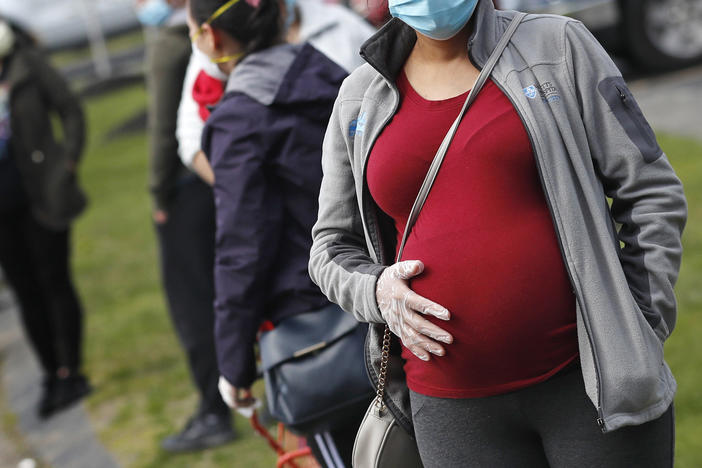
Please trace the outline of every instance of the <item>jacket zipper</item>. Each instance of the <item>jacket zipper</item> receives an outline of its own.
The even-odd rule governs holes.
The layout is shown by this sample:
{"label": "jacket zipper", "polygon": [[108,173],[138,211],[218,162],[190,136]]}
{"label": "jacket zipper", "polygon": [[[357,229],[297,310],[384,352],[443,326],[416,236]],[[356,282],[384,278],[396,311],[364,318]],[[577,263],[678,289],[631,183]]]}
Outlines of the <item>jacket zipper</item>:
{"label": "jacket zipper", "polygon": [[[383,124],[378,129],[371,140],[371,144],[365,157],[364,166],[362,172],[364,194],[363,195],[362,209],[366,212],[370,212],[369,205],[369,201],[370,193],[367,186],[366,173],[371,151],[375,143],[380,135],[397,111],[400,101],[399,96],[399,92],[388,80],[388,83],[393,92],[395,98],[395,102],[392,110],[384,120]],[[411,425],[405,428],[403,423],[404,419],[402,411],[397,408],[386,390],[384,399],[386,407],[390,412],[398,423],[410,434],[413,432]],[[385,263],[383,260],[384,251],[382,243],[382,234],[379,228],[379,224],[376,211],[372,210],[374,226],[374,233],[377,240],[378,246],[372,246],[376,251],[376,256],[381,264]],[[375,372],[371,360],[367,354],[368,346],[364,344],[364,356],[366,356],[366,365],[375,387],[378,385],[378,376]],[[368,226],[365,216],[362,219],[372,241],[371,231]],[[396,410],[399,414],[394,414]]]}
{"label": "jacket zipper", "polygon": [[[399,92],[393,85],[388,83],[392,90],[395,101],[393,108],[375,134],[374,134],[369,147],[368,152],[364,157],[364,164],[362,174],[364,195],[363,193],[363,210],[367,211],[371,211],[369,208],[369,202],[370,192],[367,185],[367,168],[373,147],[378,138],[397,111],[400,101]],[[378,260],[382,265],[384,251],[382,243],[382,239],[376,211],[372,209],[372,214],[374,221],[375,235],[377,239],[378,247],[376,254]]]}
{"label": "jacket zipper", "polygon": [[[576,296],[576,301],[579,301],[580,292],[575,281],[565,253],[563,245],[563,241],[559,226],[554,214],[554,210],[552,201],[546,185],[540,158],[531,130],[511,95],[507,91],[497,80],[492,80],[508,99],[519,116],[525,129],[526,129],[536,162],[537,169],[542,187],[558,240],[559,249],[571,283],[574,289],[578,290]],[[600,429],[603,433],[607,432],[604,420],[602,405],[602,393],[600,365],[590,327],[589,318],[584,307],[580,307],[581,311],[586,320],[584,320],[585,327],[592,352],[595,369],[598,396],[597,417],[596,421]]]}
{"label": "jacket zipper", "polygon": [[[509,100],[520,119],[526,131],[534,154],[537,170],[553,224],[555,232],[557,236],[559,249],[571,284],[576,291],[578,289],[566,257],[562,238],[558,224],[554,215],[554,210],[550,195],[546,186],[540,159],[531,130],[512,96],[498,80],[492,80]],[[584,322],[586,331],[592,352],[593,360],[595,368],[596,382],[598,396],[597,415],[596,422],[602,432],[607,433],[602,408],[602,393],[600,365],[591,331],[588,317]],[[469,43],[468,57],[472,64],[478,69],[482,71],[482,67],[475,61],[471,53],[473,42]],[[584,318],[587,315],[584,307],[580,307]],[[579,301],[577,293],[575,301]]]}
{"label": "jacket zipper", "polygon": [[631,101],[628,96],[624,89],[619,86],[615,84],[614,86],[621,102],[628,112],[631,119],[643,138],[645,139],[647,143],[654,146],[657,144],[655,141],[651,141],[650,135],[642,125],[638,118],[636,118],[636,109],[631,105]]}

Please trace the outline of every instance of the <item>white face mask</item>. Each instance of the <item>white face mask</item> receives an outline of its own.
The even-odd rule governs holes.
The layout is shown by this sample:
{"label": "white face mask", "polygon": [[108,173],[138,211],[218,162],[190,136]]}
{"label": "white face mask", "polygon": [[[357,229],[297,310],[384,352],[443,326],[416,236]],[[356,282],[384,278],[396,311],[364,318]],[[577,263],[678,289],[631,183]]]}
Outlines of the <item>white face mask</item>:
{"label": "white face mask", "polygon": [[218,65],[211,60],[205,53],[201,51],[193,43],[192,50],[193,58],[198,67],[211,77],[222,81],[226,81],[228,79],[228,75],[221,71]]}
{"label": "white face mask", "polygon": [[14,33],[8,23],[4,21],[0,20],[0,59],[5,57],[9,55],[12,50],[14,46],[15,40]]}

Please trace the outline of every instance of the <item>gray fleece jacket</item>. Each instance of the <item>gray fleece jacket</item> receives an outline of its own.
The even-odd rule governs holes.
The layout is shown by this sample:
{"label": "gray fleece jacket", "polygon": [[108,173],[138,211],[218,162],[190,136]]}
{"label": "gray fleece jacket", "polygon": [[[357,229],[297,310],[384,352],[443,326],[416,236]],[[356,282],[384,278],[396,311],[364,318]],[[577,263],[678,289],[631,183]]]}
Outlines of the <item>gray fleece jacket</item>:
{"label": "gray fleece jacket", "polygon": [[[563,257],[576,298],[578,339],[586,391],[598,413],[598,423],[604,432],[656,419],[671,405],[677,385],[663,357],[663,344],[676,323],[676,302],[673,290],[681,260],[681,236],[687,213],[682,186],[614,63],[584,26],[578,21],[553,15],[527,15],[491,75],[492,79],[512,101],[528,132]],[[416,40],[415,32],[399,20],[393,20],[366,43],[361,52],[368,63],[348,77],[341,88],[326,135],[323,151],[323,176],[318,220],[313,230],[313,243],[309,268],[312,277],[326,295],[358,319],[372,324],[367,341],[366,360],[372,381],[377,383],[384,323],[374,296],[377,278],[394,259],[393,230],[369,194],[365,174],[367,159],[376,139],[398,108],[399,94],[394,82]],[[481,69],[516,12],[495,10],[491,0],[481,0],[473,17],[473,31],[468,44],[469,59]],[[386,403],[400,423],[412,433],[408,394],[397,343],[391,353]]]}

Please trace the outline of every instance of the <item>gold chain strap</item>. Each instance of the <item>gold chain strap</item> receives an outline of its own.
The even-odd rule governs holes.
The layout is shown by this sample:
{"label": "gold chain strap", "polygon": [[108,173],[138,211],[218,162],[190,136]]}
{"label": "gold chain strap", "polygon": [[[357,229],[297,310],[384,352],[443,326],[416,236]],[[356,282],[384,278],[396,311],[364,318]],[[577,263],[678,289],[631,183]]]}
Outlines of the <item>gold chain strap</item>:
{"label": "gold chain strap", "polygon": [[380,369],[378,380],[377,393],[375,404],[377,408],[381,411],[385,408],[384,400],[384,395],[387,378],[387,372],[389,357],[391,334],[389,326],[385,326],[383,341]]}

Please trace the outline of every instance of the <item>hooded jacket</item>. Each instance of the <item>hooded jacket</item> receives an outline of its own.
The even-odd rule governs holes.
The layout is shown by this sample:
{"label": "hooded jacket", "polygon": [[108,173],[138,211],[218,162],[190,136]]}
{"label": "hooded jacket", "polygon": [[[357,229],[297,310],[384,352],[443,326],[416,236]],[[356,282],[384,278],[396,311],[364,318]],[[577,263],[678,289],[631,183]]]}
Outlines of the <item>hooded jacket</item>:
{"label": "hooded jacket", "polygon": [[329,303],[308,277],[307,266],[311,244],[310,232],[315,220],[318,207],[317,199],[322,176],[321,165],[321,149],[324,133],[340,85],[347,73],[312,46],[279,45],[250,55],[239,63],[229,78],[225,95],[211,115],[203,132],[202,148],[209,157],[215,174],[214,192],[216,207],[215,300],[215,329],[217,353],[221,374],[235,387],[249,387],[255,378],[254,345],[258,329],[265,319],[276,324],[286,317],[320,308]]}
{"label": "hooded jacket", "polygon": [[[18,44],[10,55],[5,59],[6,77],[9,87],[10,124],[12,133],[10,146],[33,217],[44,226],[51,229],[60,230],[68,228],[70,224],[85,208],[87,200],[79,185],[75,168],[79,164],[85,141],[85,125],[84,116],[79,100],[70,90],[65,80],[48,62],[46,58],[32,46]],[[51,116],[54,112],[59,115],[63,136],[61,141],[57,140],[52,129]]]}
{"label": "hooded jacket", "polygon": [[[657,419],[671,405],[677,385],[663,357],[663,343],[675,326],[676,304],[673,288],[678,275],[682,252],[681,235],[687,217],[682,186],[615,65],[584,25],[573,19],[550,15],[527,15],[490,76],[511,101],[527,129],[562,255],[575,294],[579,349],[586,391],[597,411],[599,424],[604,432]],[[392,228],[368,193],[365,170],[372,146],[397,109],[400,97],[394,82],[416,40],[415,31],[394,18],[362,47],[362,54],[368,63],[352,74],[343,84],[325,137],[319,219],[314,228],[309,274],[326,295],[360,320],[372,323],[367,341],[366,356],[370,377],[376,385],[382,347],[383,321],[375,298],[376,279],[393,260],[394,248]],[[467,46],[470,59],[478,69],[483,66],[516,12],[495,10],[491,0],[481,0],[471,20],[473,29]],[[399,345],[395,343],[390,360],[386,403],[403,427],[412,433],[408,391],[405,384]]]}
{"label": "hooded jacket", "polygon": [[[296,4],[300,10],[301,20],[299,35],[300,42],[308,42],[348,72],[365,63],[358,53],[358,49],[369,37],[375,33],[375,29],[358,15],[347,8],[339,5],[320,2],[319,0],[298,0]],[[198,111],[199,106],[193,96],[193,89],[199,74],[205,69],[196,56],[192,56],[187,70],[178,112],[178,123],[176,132],[179,145],[179,154],[183,163],[190,167],[196,154],[200,150],[201,136],[204,123]]]}

